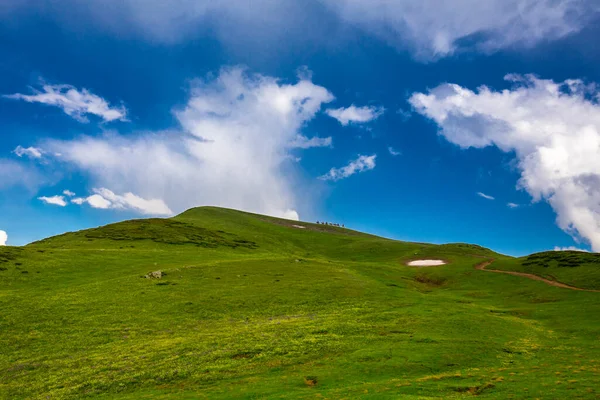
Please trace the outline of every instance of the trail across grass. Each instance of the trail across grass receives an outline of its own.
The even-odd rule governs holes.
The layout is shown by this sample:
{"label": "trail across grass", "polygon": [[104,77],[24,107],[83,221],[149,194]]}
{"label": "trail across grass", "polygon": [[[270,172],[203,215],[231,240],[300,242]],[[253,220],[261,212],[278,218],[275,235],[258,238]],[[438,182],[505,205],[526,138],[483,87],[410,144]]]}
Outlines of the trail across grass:
{"label": "trail across grass", "polygon": [[519,258],[502,258],[497,260],[494,264],[494,268],[504,271],[512,271],[522,273],[531,274],[545,279],[545,280],[591,291],[600,290],[600,254],[596,253],[589,253],[578,251],[550,251]]}
{"label": "trail across grass", "polygon": [[[0,399],[75,399],[88,398],[133,399],[315,399],[388,399],[509,398],[597,398],[600,394],[600,294],[562,289],[531,279],[474,269],[482,260],[495,259],[494,269],[527,273],[521,259],[508,258],[478,246],[462,244],[436,245],[399,242],[340,228],[271,218],[211,207],[194,209],[170,220],[139,220],[63,235],[18,248],[0,248]],[[423,268],[406,266],[407,260],[444,259],[448,265]],[[586,256],[585,263],[571,268],[592,269],[594,258]],[[150,272],[159,270],[165,275],[158,279],[143,278]],[[585,288],[600,289],[593,280]],[[566,268],[551,263],[545,268]]]}
{"label": "trail across grass", "polygon": [[479,264],[474,268],[484,271],[500,273],[512,275],[540,281],[552,286],[572,290],[592,292],[600,292],[600,290],[589,289],[585,289],[565,284],[554,280],[550,280],[534,274],[519,272],[503,270],[493,269],[487,267],[492,264],[494,260],[486,261]]}

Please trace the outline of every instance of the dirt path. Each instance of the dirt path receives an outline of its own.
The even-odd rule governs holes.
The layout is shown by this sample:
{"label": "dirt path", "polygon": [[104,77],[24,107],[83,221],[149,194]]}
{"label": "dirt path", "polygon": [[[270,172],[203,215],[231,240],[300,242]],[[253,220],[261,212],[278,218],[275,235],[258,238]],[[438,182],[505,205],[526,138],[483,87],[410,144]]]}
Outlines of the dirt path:
{"label": "dirt path", "polygon": [[528,278],[534,280],[543,282],[549,285],[561,288],[569,289],[573,290],[591,292],[600,292],[600,290],[585,289],[572,286],[559,282],[543,278],[537,275],[526,273],[512,271],[508,271],[492,269],[486,269],[486,267],[493,263],[494,260],[489,260],[480,263],[475,266],[475,269],[489,272],[493,272],[506,274]]}

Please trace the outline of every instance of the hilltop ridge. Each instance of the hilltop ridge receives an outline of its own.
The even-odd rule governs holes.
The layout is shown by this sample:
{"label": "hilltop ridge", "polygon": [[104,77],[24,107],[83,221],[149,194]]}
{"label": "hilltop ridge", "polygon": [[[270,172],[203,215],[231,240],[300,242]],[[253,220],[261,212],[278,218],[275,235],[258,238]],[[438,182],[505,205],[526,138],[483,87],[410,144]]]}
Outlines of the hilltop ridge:
{"label": "hilltop ridge", "polygon": [[[209,247],[218,243],[227,244],[224,236],[236,237],[240,244],[247,238],[253,238],[262,244],[263,250],[276,248],[277,253],[282,249],[278,246],[283,244],[280,239],[282,234],[286,235],[285,241],[295,243],[297,251],[304,251],[308,245],[315,249],[337,245],[347,245],[363,242],[373,245],[384,243],[397,249],[415,246],[432,249],[439,245],[451,252],[460,252],[471,251],[475,254],[496,255],[493,251],[478,245],[462,243],[452,243],[440,245],[424,243],[399,241],[345,228],[302,221],[290,220],[242,211],[211,206],[203,206],[189,209],[171,218],[134,219],[75,232],[70,232],[38,241],[28,245],[77,246],[88,246],[103,245],[102,240],[144,240],[169,244],[190,244]],[[317,239],[324,240],[322,245]],[[285,248],[291,250],[286,244]]]}

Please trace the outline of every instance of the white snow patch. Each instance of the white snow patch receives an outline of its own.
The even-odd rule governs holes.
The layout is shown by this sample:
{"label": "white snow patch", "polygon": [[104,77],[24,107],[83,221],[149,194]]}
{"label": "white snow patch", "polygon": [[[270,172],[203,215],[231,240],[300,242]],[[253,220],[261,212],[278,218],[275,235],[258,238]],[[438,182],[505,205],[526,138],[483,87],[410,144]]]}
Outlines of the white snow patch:
{"label": "white snow patch", "polygon": [[411,261],[406,264],[409,266],[437,266],[444,265],[447,263],[446,262],[442,260],[425,259],[423,260],[417,260]]}

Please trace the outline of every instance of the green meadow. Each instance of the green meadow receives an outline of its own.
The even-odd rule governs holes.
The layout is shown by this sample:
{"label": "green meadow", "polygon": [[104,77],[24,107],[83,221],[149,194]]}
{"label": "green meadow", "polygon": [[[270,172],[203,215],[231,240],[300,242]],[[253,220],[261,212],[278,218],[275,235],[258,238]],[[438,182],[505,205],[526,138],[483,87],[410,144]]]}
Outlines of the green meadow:
{"label": "green meadow", "polygon": [[[283,220],[219,208],[201,207],[169,219],[135,220],[49,238],[23,247],[0,247],[0,399],[423,399],[592,399],[600,397],[600,293],[559,288],[531,279],[475,269],[480,263],[494,260],[488,268],[531,273],[586,289],[600,289],[600,255],[571,252],[542,253],[522,258],[507,257],[478,246],[463,244],[434,245],[390,240],[342,228]],[[414,268],[405,264],[415,259],[444,259],[447,266]],[[152,271],[162,271],[162,278],[144,277]]]}

